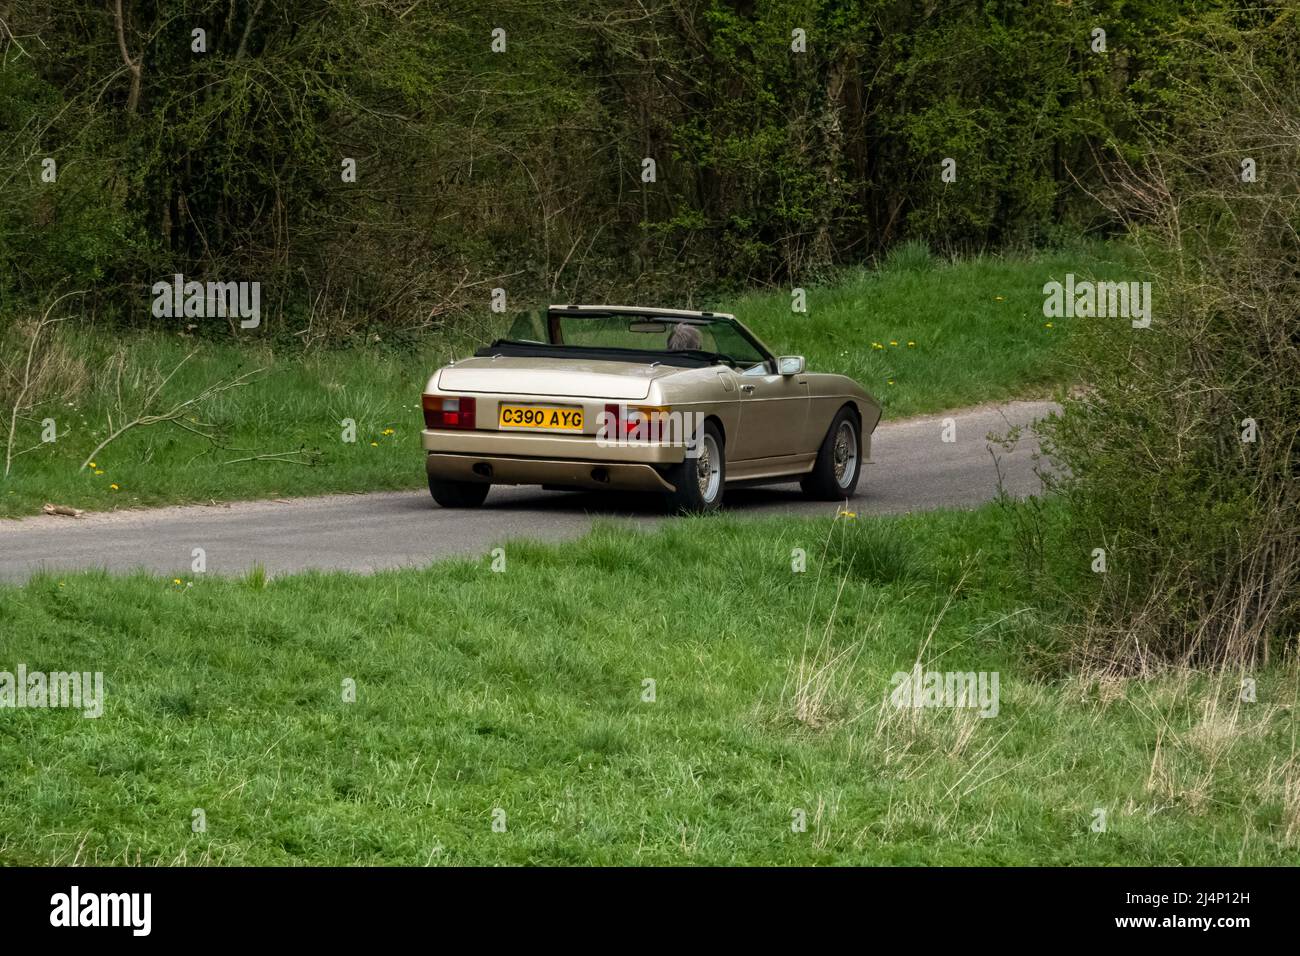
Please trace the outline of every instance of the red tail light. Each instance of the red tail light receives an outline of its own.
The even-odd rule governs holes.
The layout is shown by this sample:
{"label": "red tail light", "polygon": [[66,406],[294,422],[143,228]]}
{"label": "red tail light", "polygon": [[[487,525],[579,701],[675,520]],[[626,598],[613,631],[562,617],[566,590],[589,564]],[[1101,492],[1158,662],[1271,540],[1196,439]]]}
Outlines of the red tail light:
{"label": "red tail light", "polygon": [[671,406],[622,405],[611,403],[605,405],[600,426],[606,438],[621,440],[659,441],[666,440],[668,431],[667,423]]}
{"label": "red tail light", "polygon": [[422,401],[425,427],[429,429],[474,429],[476,425],[476,400],[471,397],[462,397],[452,398],[423,394]]}
{"label": "red tail light", "polygon": [[620,417],[620,406],[616,404],[606,404],[598,428],[598,434],[608,440],[622,439],[623,435],[622,421]]}

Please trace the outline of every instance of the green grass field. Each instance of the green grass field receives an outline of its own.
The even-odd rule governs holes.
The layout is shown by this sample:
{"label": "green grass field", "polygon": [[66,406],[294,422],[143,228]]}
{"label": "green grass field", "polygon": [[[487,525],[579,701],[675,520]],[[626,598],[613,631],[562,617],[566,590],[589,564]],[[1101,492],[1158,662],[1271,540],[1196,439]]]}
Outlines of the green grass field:
{"label": "green grass field", "polygon": [[[80,387],[40,406],[18,422],[14,451],[32,450],[15,458],[9,478],[0,477],[0,517],[35,514],[45,502],[96,510],[147,505],[418,487],[424,480],[419,445],[419,394],[431,370],[474,347],[465,339],[430,338],[421,348],[401,350],[384,344],[336,351],[226,344],[178,335],[137,335],[129,339],[69,330],[68,344]],[[1042,284],[1049,278],[1119,269],[1120,249],[1095,245],[1087,251],[1016,259],[980,258],[951,264],[902,256],[878,270],[846,275],[837,285],[808,288],[807,313],[792,313],[789,293],[762,293],[714,305],[734,311],[779,352],[806,354],[811,369],[852,374],[882,401],[888,418],[1043,392],[1063,380],[1058,344],[1069,328],[1042,319]],[[144,393],[194,351],[161,391],[151,410],[155,415],[201,393],[205,387],[251,373],[250,384],[220,392],[184,413],[179,423],[165,422],[131,429],[93,458],[94,468],[80,466],[109,432],[109,416],[118,424],[139,414]],[[113,355],[124,354],[123,408],[117,409]],[[54,418],[58,438],[42,444],[42,421]],[[344,419],[356,422],[355,442],[344,442]]]}
{"label": "green grass field", "polygon": [[[1295,719],[1300,683],[1294,662],[1259,673],[1256,703],[1238,700],[1238,677],[1179,674],[1141,682],[1086,683],[1053,667],[1059,649],[1040,645],[1050,629],[1008,558],[1007,524],[994,505],[977,512],[834,521],[682,519],[651,535],[610,524],[571,546],[507,545],[502,573],[486,558],[363,577],[316,575],[235,580],[66,575],[0,589],[0,667],[104,672],[106,709],[98,720],[61,710],[0,710],[0,863],[443,864],[551,863],[668,864],[1293,864],[1300,862],[1300,780]],[[891,675],[921,658],[925,669],[998,672],[1001,702],[994,718],[959,708],[898,709],[887,703]],[[797,548],[807,552],[807,571],[792,571]],[[344,681],[355,681],[356,702],[343,701]],[[207,829],[194,833],[195,809],[203,810]]]}

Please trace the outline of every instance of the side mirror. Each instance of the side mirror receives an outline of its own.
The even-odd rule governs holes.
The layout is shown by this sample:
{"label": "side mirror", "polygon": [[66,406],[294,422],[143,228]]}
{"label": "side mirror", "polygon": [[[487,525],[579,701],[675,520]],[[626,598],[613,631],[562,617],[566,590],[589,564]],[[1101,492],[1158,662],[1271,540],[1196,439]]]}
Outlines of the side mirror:
{"label": "side mirror", "polygon": [[790,376],[803,373],[805,369],[805,358],[802,356],[780,356],[777,360],[777,373],[783,376]]}

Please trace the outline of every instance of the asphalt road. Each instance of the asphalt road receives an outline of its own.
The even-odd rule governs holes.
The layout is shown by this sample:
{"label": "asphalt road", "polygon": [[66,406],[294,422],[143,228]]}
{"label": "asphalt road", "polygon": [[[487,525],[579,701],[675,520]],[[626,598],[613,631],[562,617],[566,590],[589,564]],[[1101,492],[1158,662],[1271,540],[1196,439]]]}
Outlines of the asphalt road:
{"label": "asphalt road", "polygon": [[[444,510],[435,505],[426,490],[304,498],[282,502],[261,501],[88,514],[75,518],[44,515],[16,521],[0,521],[0,580],[25,580],[34,570],[105,568],[116,572],[143,569],[160,573],[190,572],[194,547],[204,548],[208,573],[240,573],[260,563],[271,575],[313,569],[368,571],[425,563],[449,555],[478,555],[511,538],[558,540],[580,536],[595,517],[621,518],[645,525],[666,520],[655,497],[497,487],[480,510]],[[851,506],[859,515],[973,507],[996,495],[999,470],[1008,493],[1024,496],[1040,487],[1032,457],[1039,447],[1031,430],[1026,430],[1010,452],[996,446],[996,465],[986,436],[1047,416],[1056,406],[1045,402],[1016,402],[882,424],[874,434],[872,456]],[[727,490],[727,507],[734,516],[835,514],[841,504],[803,500],[797,484]],[[954,442],[942,441],[946,418],[955,421]],[[411,468],[423,469],[417,452]]]}

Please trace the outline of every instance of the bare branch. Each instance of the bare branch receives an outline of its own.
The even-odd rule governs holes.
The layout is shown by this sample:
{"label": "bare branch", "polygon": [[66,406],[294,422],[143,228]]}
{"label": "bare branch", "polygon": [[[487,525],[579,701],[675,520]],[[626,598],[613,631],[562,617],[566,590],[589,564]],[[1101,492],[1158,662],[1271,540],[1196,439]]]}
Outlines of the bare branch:
{"label": "bare branch", "polygon": [[[260,368],[243,374],[235,378],[221,381],[208,385],[197,395],[174,405],[166,411],[158,413],[148,412],[164,387],[195,353],[191,352],[180,361],[159,383],[149,390],[141,410],[133,418],[121,409],[119,396],[120,424],[114,427],[110,411],[109,420],[110,433],[86,458],[80,467],[84,469],[112,442],[133,429],[168,422],[191,431],[181,420],[186,412],[217,394],[249,384],[252,377],[266,369]],[[195,432],[212,441],[212,435],[200,432]]]}
{"label": "bare branch", "polygon": [[235,60],[239,60],[244,57],[249,39],[256,19],[264,4],[264,0],[259,0],[249,16],[235,55]]}
{"label": "bare branch", "polygon": [[132,58],[129,53],[125,37],[125,21],[122,0],[114,0],[114,13],[116,32],[119,47],[125,66],[131,71],[131,84],[127,106],[128,112],[135,113],[137,109],[141,90],[142,68],[141,60]]}
{"label": "bare branch", "polygon": [[32,331],[28,343],[26,358],[21,379],[18,379],[19,386],[11,411],[6,446],[6,455],[4,475],[7,479],[11,471],[14,456],[14,445],[17,422],[23,411],[33,406],[28,397],[41,373],[40,363],[36,358],[37,347],[46,329],[60,322],[65,321],[67,317],[51,319],[50,314],[59,303],[70,296],[84,294],[84,291],[73,291],[58,297],[49,306]]}

